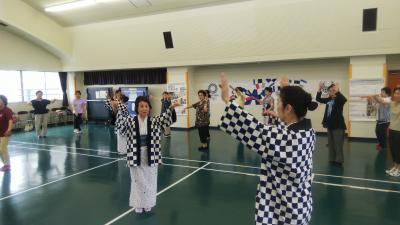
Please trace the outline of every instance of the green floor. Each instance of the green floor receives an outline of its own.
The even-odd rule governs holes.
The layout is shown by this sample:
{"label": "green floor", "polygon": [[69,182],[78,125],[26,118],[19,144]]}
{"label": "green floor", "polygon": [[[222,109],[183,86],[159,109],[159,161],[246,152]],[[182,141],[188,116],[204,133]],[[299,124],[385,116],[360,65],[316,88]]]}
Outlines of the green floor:
{"label": "green floor", "polygon": [[[128,203],[130,184],[129,172],[125,166],[125,162],[116,154],[116,139],[111,128],[101,125],[86,125],[81,136],[73,134],[71,126],[50,128],[47,139],[37,140],[34,133],[18,133],[13,136],[9,146],[13,171],[9,173],[0,173],[0,225],[26,224],[31,225],[60,225],[64,224],[103,225],[111,221],[115,224],[166,225],[249,225],[254,224],[255,191],[258,179],[257,175],[260,159],[257,155],[240,145],[233,139],[218,130],[211,130],[212,139],[209,154],[198,152],[199,139],[196,130],[186,131],[173,131],[171,140],[164,140],[164,165],[159,168],[158,184],[159,194],[154,212],[146,215],[137,215],[131,212],[121,216],[130,209]],[[313,190],[314,210],[311,224],[316,225],[400,225],[400,179],[389,178],[383,171],[390,166],[391,160],[387,151],[379,153],[375,152],[375,143],[364,141],[350,141],[345,143],[345,161],[344,168],[331,167],[327,162],[326,136],[319,136],[316,151],[314,155],[314,176]]]}

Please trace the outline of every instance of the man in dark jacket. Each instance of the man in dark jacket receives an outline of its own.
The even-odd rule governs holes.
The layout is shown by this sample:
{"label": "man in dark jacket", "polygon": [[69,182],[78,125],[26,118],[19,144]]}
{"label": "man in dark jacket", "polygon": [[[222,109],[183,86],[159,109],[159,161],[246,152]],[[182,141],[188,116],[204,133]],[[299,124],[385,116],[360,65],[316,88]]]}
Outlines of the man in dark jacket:
{"label": "man in dark jacket", "polygon": [[321,98],[322,90],[323,86],[323,82],[320,82],[319,89],[318,94],[317,92],[316,100],[321,103],[326,105],[323,121],[322,123],[324,128],[327,128],[328,132],[329,159],[330,162],[336,165],[342,166],[344,160],[343,153],[343,145],[346,127],[345,121],[343,115],[343,108],[347,100],[345,96],[339,91],[339,87],[338,83],[330,85],[328,89],[329,97],[327,98]]}

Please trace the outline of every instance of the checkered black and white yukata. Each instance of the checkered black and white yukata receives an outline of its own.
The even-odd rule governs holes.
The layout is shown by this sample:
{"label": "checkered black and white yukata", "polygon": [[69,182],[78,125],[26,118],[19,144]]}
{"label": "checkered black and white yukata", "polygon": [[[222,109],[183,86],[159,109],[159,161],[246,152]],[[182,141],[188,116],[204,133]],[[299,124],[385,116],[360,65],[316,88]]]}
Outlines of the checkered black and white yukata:
{"label": "checkered black and white yukata", "polygon": [[[119,154],[127,154],[127,137],[120,132],[120,126],[119,128],[117,123],[115,127],[115,132],[117,136],[117,149]],[[121,116],[125,116],[129,115],[127,104],[122,104],[121,110],[118,110],[117,115],[118,118],[118,114],[121,114]],[[107,100],[105,104],[105,106],[108,110],[113,111],[110,100]]]}
{"label": "checkered black and white yukata", "polygon": [[262,157],[260,181],[257,188],[255,220],[257,225],[307,225],[311,219],[312,205],[311,185],[312,179],[312,157],[316,141],[314,128],[312,129],[310,120],[305,119],[295,124],[288,126],[278,119],[276,120],[274,125],[266,125],[261,123],[250,114],[245,111],[233,102],[228,104],[221,119],[220,128],[243,143],[250,149],[258,153]]}
{"label": "checkered black and white yukata", "polygon": [[[121,134],[127,136],[127,164],[129,167],[140,166],[140,142],[139,144],[140,137],[138,124],[138,120],[137,116],[134,117],[128,114],[121,113],[117,113],[116,127]],[[148,117],[148,145],[149,153],[148,162],[149,166],[156,166],[161,163],[161,128],[167,126],[171,126],[172,122],[172,110],[168,109],[166,112],[158,116]],[[118,112],[124,109],[125,105],[119,102],[118,108]]]}
{"label": "checkered black and white yukata", "polygon": [[157,187],[158,166],[161,162],[161,137],[162,127],[169,126],[172,124],[172,111],[169,109],[164,113],[159,116],[150,117],[146,117],[143,121],[136,116],[132,116],[123,112],[125,105],[119,102],[116,124],[117,131],[127,137],[127,164],[130,170],[131,180],[131,188],[129,201],[129,205],[134,208],[148,210],[156,205]]}

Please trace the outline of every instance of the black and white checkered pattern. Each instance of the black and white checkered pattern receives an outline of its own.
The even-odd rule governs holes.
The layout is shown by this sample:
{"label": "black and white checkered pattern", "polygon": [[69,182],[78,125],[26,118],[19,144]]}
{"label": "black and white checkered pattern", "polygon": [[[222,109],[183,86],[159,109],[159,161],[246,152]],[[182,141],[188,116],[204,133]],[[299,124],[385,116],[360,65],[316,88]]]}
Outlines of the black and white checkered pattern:
{"label": "black and white checkered pattern", "polygon": [[[118,111],[116,116],[117,118],[119,113],[121,116],[125,116],[129,115],[128,107],[127,104],[122,104],[124,103],[119,102],[119,104],[121,107]],[[111,101],[108,99],[105,104],[105,108],[113,112],[113,107],[112,109]],[[116,122],[115,127],[115,133],[121,133],[121,131],[120,131],[122,128]]]}
{"label": "black and white checkered pattern", "polygon": [[[134,117],[128,114],[121,113],[117,113],[116,127],[117,126],[122,135],[127,135],[127,164],[129,167],[140,166],[139,155],[140,151],[138,151],[137,136],[138,135],[136,127],[139,124],[136,124],[136,116]],[[162,127],[169,127],[172,123],[172,118],[171,120],[172,112],[169,108],[166,112],[158,116],[148,117],[149,122],[150,120],[151,131],[150,138],[150,144],[149,166],[155,166],[161,163],[161,135]],[[121,103],[119,103],[118,112],[123,109],[124,105]]]}
{"label": "black and white checkered pattern", "polygon": [[308,224],[311,218],[312,206],[311,184],[312,166],[312,157],[316,140],[314,129],[294,131],[289,129],[286,125],[279,120],[275,121],[275,125],[266,125],[259,122],[250,114],[243,110],[235,103],[230,103],[227,107],[223,116],[221,119],[220,128],[247,146],[247,147],[256,152],[262,157],[260,182],[257,188],[255,221],[257,225],[291,225],[293,224],[304,225]]}
{"label": "black and white checkered pattern", "polygon": [[107,99],[105,104],[105,108],[112,112],[113,110],[111,105],[111,101],[108,99]]}

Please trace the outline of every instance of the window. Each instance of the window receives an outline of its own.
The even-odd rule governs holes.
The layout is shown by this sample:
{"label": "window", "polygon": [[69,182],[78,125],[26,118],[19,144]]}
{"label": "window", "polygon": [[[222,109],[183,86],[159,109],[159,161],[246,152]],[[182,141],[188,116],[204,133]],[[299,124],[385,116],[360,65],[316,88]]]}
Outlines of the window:
{"label": "window", "polygon": [[[42,72],[22,71],[23,84],[24,100],[26,101],[30,101],[36,98],[36,91],[40,90],[44,92],[45,90],[45,80],[44,73]],[[43,98],[46,98],[44,94]]]}
{"label": "window", "polygon": [[0,89],[0,94],[6,96],[9,102],[19,102],[23,101],[22,97],[21,84],[21,78],[20,71],[4,71],[0,70],[0,82],[1,80]]}
{"label": "window", "polygon": [[46,86],[45,88],[46,96],[47,99],[57,99],[62,100],[63,98],[63,94],[60,81],[59,74],[56,72],[45,72],[45,76]]}
{"label": "window", "polygon": [[24,94],[24,101],[30,101],[36,98],[36,92],[39,90],[43,91],[43,97],[50,100],[55,99],[62,99],[63,95],[60,82],[58,73],[54,72],[44,72],[26,71],[22,71],[22,78]]}

